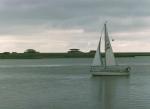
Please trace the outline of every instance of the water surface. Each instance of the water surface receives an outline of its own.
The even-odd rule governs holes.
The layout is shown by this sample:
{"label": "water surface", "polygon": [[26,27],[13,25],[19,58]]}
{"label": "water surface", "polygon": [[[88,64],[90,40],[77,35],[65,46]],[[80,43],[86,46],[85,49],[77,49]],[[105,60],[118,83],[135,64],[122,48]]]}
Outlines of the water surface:
{"label": "water surface", "polygon": [[110,76],[92,77],[89,71],[89,67],[91,63],[92,59],[85,58],[85,59],[80,58],[78,59],[44,59],[14,60],[16,59],[8,60],[0,60],[0,109],[130,109],[149,109],[150,107],[150,57],[137,57],[133,58],[121,58],[117,59],[118,63],[123,64],[129,64],[132,68],[130,76]]}

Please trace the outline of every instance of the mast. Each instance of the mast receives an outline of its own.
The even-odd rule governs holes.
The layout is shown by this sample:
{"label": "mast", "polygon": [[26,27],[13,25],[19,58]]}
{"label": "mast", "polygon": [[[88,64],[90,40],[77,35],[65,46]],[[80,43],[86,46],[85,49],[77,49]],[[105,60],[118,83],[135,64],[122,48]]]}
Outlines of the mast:
{"label": "mast", "polygon": [[106,36],[107,32],[106,23],[104,25],[104,41],[105,45],[104,50],[105,51],[104,56],[105,54],[104,59],[104,65],[106,68]]}

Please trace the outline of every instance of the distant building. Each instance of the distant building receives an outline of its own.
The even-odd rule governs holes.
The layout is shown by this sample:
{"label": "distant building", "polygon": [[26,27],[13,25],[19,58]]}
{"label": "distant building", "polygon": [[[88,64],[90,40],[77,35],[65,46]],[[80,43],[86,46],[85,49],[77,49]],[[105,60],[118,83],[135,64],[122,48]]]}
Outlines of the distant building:
{"label": "distant building", "polygon": [[12,54],[17,54],[17,52],[12,52]]}
{"label": "distant building", "polygon": [[94,54],[96,53],[96,50],[90,50],[89,53]]}
{"label": "distant building", "polygon": [[83,53],[79,50],[81,49],[69,49],[68,53]]}

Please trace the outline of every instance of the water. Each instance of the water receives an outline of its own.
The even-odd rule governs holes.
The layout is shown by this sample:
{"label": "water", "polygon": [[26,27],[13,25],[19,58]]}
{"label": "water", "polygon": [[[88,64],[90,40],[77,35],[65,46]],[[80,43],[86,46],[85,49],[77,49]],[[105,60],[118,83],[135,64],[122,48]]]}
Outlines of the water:
{"label": "water", "polygon": [[130,76],[110,76],[92,77],[89,71],[89,66],[92,60],[93,59],[81,59],[83,58],[75,59],[50,59],[16,60],[5,60],[0,60],[0,109],[149,109],[150,107],[150,57],[136,57],[134,58],[121,58],[117,59],[118,63],[123,64],[129,64],[132,68]]}

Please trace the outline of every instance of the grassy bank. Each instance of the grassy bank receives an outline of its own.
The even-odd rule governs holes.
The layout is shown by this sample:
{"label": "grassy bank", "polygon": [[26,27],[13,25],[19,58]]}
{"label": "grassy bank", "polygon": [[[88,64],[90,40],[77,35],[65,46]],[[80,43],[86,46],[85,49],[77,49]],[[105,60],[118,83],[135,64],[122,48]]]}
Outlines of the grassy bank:
{"label": "grassy bank", "polygon": [[[51,58],[92,58],[94,57],[94,53],[0,53],[0,59],[36,59]],[[150,56],[150,53],[148,52],[144,52],[140,53],[115,53],[115,57],[127,57],[142,56]],[[104,56],[104,54],[101,55]]]}

